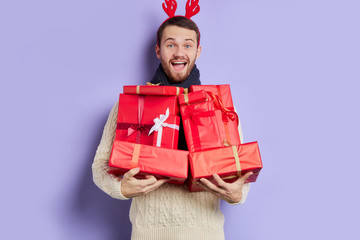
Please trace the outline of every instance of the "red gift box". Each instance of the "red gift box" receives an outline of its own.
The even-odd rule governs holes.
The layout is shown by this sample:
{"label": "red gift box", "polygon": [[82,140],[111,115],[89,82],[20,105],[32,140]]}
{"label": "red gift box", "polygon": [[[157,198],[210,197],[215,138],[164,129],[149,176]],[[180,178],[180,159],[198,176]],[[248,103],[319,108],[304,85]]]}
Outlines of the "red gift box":
{"label": "red gift box", "polygon": [[161,96],[168,95],[175,95],[177,96],[183,93],[184,93],[184,88],[180,87],[168,86],[163,86],[149,85],[139,86],[133,85],[131,86],[123,86],[123,93],[125,94],[129,94],[148,95],[163,95]]}
{"label": "red gift box", "polygon": [[231,93],[230,86],[231,85],[227,84],[222,85],[192,85],[189,91],[195,93],[199,91],[205,91],[214,102],[215,104],[215,108],[221,110],[221,112],[217,111],[217,118],[219,123],[219,127],[221,136],[220,136],[222,143],[223,141],[223,146],[228,146],[237,145],[241,144],[240,139],[238,132],[238,117],[234,110],[234,108]]}
{"label": "red gift box", "polygon": [[167,109],[165,113],[166,114],[160,114],[159,117],[155,118],[154,120],[154,124],[150,130],[149,135],[154,134],[153,139],[153,146],[162,147],[166,147],[170,145],[172,149],[177,149],[178,139],[179,133],[180,117],[172,115],[169,115],[169,109]]}
{"label": "red gift box", "polygon": [[[154,125],[155,120],[160,117],[160,114],[165,114],[169,108],[169,116],[165,123],[179,125],[179,109],[176,96],[148,96],[138,95],[120,94],[119,101],[119,105],[116,134],[115,139],[117,140],[150,145],[155,145],[157,141],[156,142],[158,132],[155,131],[149,135],[149,131]],[[167,127],[163,127],[164,129],[162,137],[161,147],[177,149],[178,145],[178,129]]]}
{"label": "red gift box", "polygon": [[231,110],[234,110],[231,92],[229,84],[225,84],[223,85],[194,85],[190,86],[189,91],[192,92],[204,90],[212,93],[215,95],[219,96],[221,100],[225,107]]}
{"label": "red gift box", "polygon": [[[238,119],[237,115],[233,110],[233,105],[229,108],[224,106],[220,97],[209,91],[199,90],[188,94],[184,94],[179,96],[180,107],[188,148],[190,152],[200,151],[213,148],[235,145],[239,145],[241,143],[238,131]],[[222,93],[226,95],[229,91],[222,90]],[[228,90],[229,85],[226,85]]]}
{"label": "red gift box", "polygon": [[216,182],[212,176],[215,173],[219,175],[225,182],[233,182],[237,180],[239,176],[251,171],[253,174],[248,178],[246,182],[255,182],[262,167],[262,163],[259,149],[257,141],[249,143],[233,146],[191,153],[189,155],[191,175],[189,182],[189,187],[190,191],[199,191],[203,190],[195,183],[201,178],[206,178],[215,184]]}
{"label": "red gift box", "polygon": [[213,101],[207,101],[200,103],[183,106],[180,107],[183,124],[186,141],[188,148],[189,152],[201,151],[207,149],[219,147],[223,146],[220,138],[220,134],[217,120]]}
{"label": "red gift box", "polygon": [[170,179],[169,183],[181,184],[186,180],[188,173],[188,151],[168,149],[145,145],[120,141],[114,141],[109,163],[110,168],[109,173],[118,175],[122,175],[131,169],[137,167],[141,170],[135,177],[142,179],[147,175],[153,175],[158,179],[166,178]]}
{"label": "red gift box", "polygon": [[208,101],[209,99],[208,95],[205,90],[202,90],[194,92],[188,94],[184,94],[180,95],[178,99],[179,99],[179,104],[182,105],[186,105]]}

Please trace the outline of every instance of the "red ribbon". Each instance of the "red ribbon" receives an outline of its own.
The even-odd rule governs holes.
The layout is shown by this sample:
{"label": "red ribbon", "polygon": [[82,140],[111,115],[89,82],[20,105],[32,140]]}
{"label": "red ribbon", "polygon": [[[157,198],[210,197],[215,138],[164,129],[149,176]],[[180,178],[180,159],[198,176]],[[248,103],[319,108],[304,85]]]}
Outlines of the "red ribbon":
{"label": "red ribbon", "polygon": [[192,107],[194,105],[188,105],[185,110],[185,114],[182,116],[185,121],[188,119],[190,120],[191,133],[193,142],[193,146],[196,152],[202,150],[200,138],[199,131],[197,126],[203,126],[202,121],[201,123],[201,118],[206,118],[215,116],[215,111],[213,110],[196,109]]}
{"label": "red ribbon", "polygon": [[118,123],[117,125],[117,129],[123,130],[127,129],[128,131],[127,137],[128,136],[129,136],[135,132],[139,131],[143,134],[145,134],[147,135],[149,131],[152,126],[152,124],[143,124],[125,123]]}
{"label": "red ribbon", "polygon": [[185,120],[187,118],[191,119],[191,120],[195,125],[199,125],[201,126],[203,125],[200,120],[202,118],[206,117],[210,117],[215,116],[215,112],[214,110],[206,111],[202,110],[204,109],[196,109],[189,107],[187,107],[185,111],[185,117],[184,115]]}
{"label": "red ribbon", "polygon": [[219,96],[209,91],[207,91],[207,93],[212,99],[214,103],[215,107],[222,111],[223,115],[223,120],[224,122],[228,122],[230,118],[232,121],[236,120],[238,126],[239,122],[238,116],[235,111],[231,110],[230,109],[225,107],[222,101]]}

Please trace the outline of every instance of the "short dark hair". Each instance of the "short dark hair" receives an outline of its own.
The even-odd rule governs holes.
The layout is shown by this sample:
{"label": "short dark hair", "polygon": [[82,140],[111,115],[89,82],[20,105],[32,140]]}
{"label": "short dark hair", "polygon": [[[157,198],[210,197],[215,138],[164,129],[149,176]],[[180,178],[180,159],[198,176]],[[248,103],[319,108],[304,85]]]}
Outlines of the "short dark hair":
{"label": "short dark hair", "polygon": [[191,20],[183,16],[176,16],[168,19],[160,26],[157,32],[157,43],[160,48],[160,44],[162,36],[164,29],[168,26],[173,25],[191,30],[193,30],[196,32],[197,40],[197,44],[199,47],[200,37],[200,33],[198,28],[196,24]]}

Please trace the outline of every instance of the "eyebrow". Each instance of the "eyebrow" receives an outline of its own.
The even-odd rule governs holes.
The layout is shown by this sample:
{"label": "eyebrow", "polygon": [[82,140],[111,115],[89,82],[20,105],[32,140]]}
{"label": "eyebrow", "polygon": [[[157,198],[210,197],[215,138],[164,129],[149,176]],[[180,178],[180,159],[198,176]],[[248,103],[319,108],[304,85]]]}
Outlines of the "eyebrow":
{"label": "eyebrow", "polygon": [[[175,39],[171,37],[167,38],[164,42],[164,43],[170,40],[170,41],[173,40],[175,41]],[[185,39],[185,41],[190,41],[194,42],[194,40],[192,39]]]}
{"label": "eyebrow", "polygon": [[169,37],[171,38],[167,38],[164,42],[165,44],[165,42],[170,40],[174,40],[176,39]]}

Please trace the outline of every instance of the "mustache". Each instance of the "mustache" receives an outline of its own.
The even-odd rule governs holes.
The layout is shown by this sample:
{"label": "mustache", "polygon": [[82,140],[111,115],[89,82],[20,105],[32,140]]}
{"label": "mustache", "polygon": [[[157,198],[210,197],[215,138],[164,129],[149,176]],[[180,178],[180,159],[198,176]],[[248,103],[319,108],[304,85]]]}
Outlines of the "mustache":
{"label": "mustache", "polygon": [[170,62],[175,61],[182,61],[189,62],[189,59],[184,57],[175,57],[171,59],[170,58]]}

